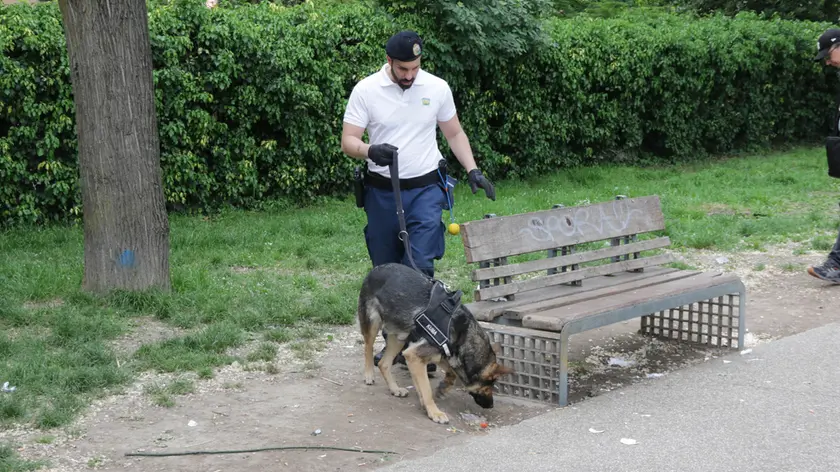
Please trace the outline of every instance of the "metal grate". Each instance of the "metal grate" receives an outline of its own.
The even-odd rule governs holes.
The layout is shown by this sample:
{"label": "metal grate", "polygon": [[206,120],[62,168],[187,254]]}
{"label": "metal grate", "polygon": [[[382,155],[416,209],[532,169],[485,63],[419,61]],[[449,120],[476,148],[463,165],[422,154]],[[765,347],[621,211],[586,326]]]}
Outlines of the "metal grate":
{"label": "metal grate", "polygon": [[487,323],[481,323],[493,343],[499,342],[501,348],[497,357],[497,362],[513,369],[515,373],[501,377],[496,383],[495,393],[540,402],[557,403],[559,399],[561,358],[562,348],[560,334],[516,327]]}
{"label": "metal grate", "polygon": [[[561,343],[563,337],[560,333],[485,322],[479,322],[494,343],[499,343],[500,351],[496,358],[498,362],[513,369],[515,373],[499,378],[494,389],[497,394],[540,402],[556,404],[561,400],[561,392],[566,393],[568,386],[562,384],[561,375],[568,348]],[[716,297],[676,308],[672,308],[641,317],[641,334],[653,336],[668,340],[684,341],[717,347],[741,348],[738,341],[741,334],[741,302],[739,294],[735,293]]]}
{"label": "metal grate", "polygon": [[728,294],[677,308],[673,308],[642,317],[640,333],[661,338],[693,342],[718,347],[742,348],[739,344],[740,319],[740,296],[736,294]]}

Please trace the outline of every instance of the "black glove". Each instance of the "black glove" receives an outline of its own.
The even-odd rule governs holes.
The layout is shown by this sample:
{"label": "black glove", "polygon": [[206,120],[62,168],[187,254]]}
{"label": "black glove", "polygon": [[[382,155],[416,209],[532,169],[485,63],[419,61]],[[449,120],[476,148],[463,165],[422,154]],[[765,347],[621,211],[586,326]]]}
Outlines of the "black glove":
{"label": "black glove", "polygon": [[398,148],[390,144],[385,143],[383,144],[375,144],[370,146],[368,152],[368,157],[376,164],[380,166],[389,166],[393,161]]}
{"label": "black glove", "polygon": [[474,169],[468,173],[469,183],[473,194],[475,194],[479,187],[484,189],[487,197],[495,202],[495,190],[493,184],[485,177],[479,169]]}

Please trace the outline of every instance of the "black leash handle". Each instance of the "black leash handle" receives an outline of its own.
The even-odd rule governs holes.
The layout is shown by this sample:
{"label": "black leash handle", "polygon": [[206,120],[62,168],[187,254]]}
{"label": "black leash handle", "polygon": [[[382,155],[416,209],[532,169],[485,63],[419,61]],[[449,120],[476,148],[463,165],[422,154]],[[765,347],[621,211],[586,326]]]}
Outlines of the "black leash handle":
{"label": "black leash handle", "polygon": [[389,169],[393,192],[396,200],[396,210],[400,227],[399,239],[403,242],[406,253],[413,268],[422,274],[423,273],[416,265],[412,253],[404,213],[401,196],[398,167],[398,154],[395,150]]}

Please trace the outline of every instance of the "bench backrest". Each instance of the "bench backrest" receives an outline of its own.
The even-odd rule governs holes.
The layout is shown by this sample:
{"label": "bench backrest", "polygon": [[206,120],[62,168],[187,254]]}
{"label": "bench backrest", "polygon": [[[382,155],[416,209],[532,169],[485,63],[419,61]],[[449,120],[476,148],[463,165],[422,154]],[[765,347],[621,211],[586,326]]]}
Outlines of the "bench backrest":
{"label": "bench backrest", "polygon": [[[510,298],[517,293],[565,283],[578,283],[586,278],[631,270],[641,270],[645,267],[668,263],[671,259],[668,255],[641,256],[641,252],[670,246],[670,240],[666,236],[637,242],[636,235],[665,229],[664,219],[658,195],[635,198],[623,198],[601,203],[489,218],[467,222],[460,226],[467,263],[480,263],[480,268],[473,271],[472,280],[482,282],[475,294],[476,301],[506,296]],[[546,258],[507,264],[507,258],[546,250]],[[611,246],[582,252],[575,246],[609,239]],[[599,262],[608,258],[610,263],[579,268],[579,264]],[[538,271],[545,272],[535,277],[529,273]],[[514,276],[527,276],[522,280],[513,280]]]}

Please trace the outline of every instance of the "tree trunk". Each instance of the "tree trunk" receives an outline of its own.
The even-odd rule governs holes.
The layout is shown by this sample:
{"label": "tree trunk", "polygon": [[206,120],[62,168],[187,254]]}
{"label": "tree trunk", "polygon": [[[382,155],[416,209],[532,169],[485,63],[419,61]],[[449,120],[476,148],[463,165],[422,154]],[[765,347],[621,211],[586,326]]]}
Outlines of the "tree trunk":
{"label": "tree trunk", "polygon": [[142,0],[59,0],[62,13],[74,96],[84,228],[84,271],[83,290],[101,293],[114,289],[143,290],[150,288],[170,289],[169,258],[169,224],[164,200],[146,2]]}

